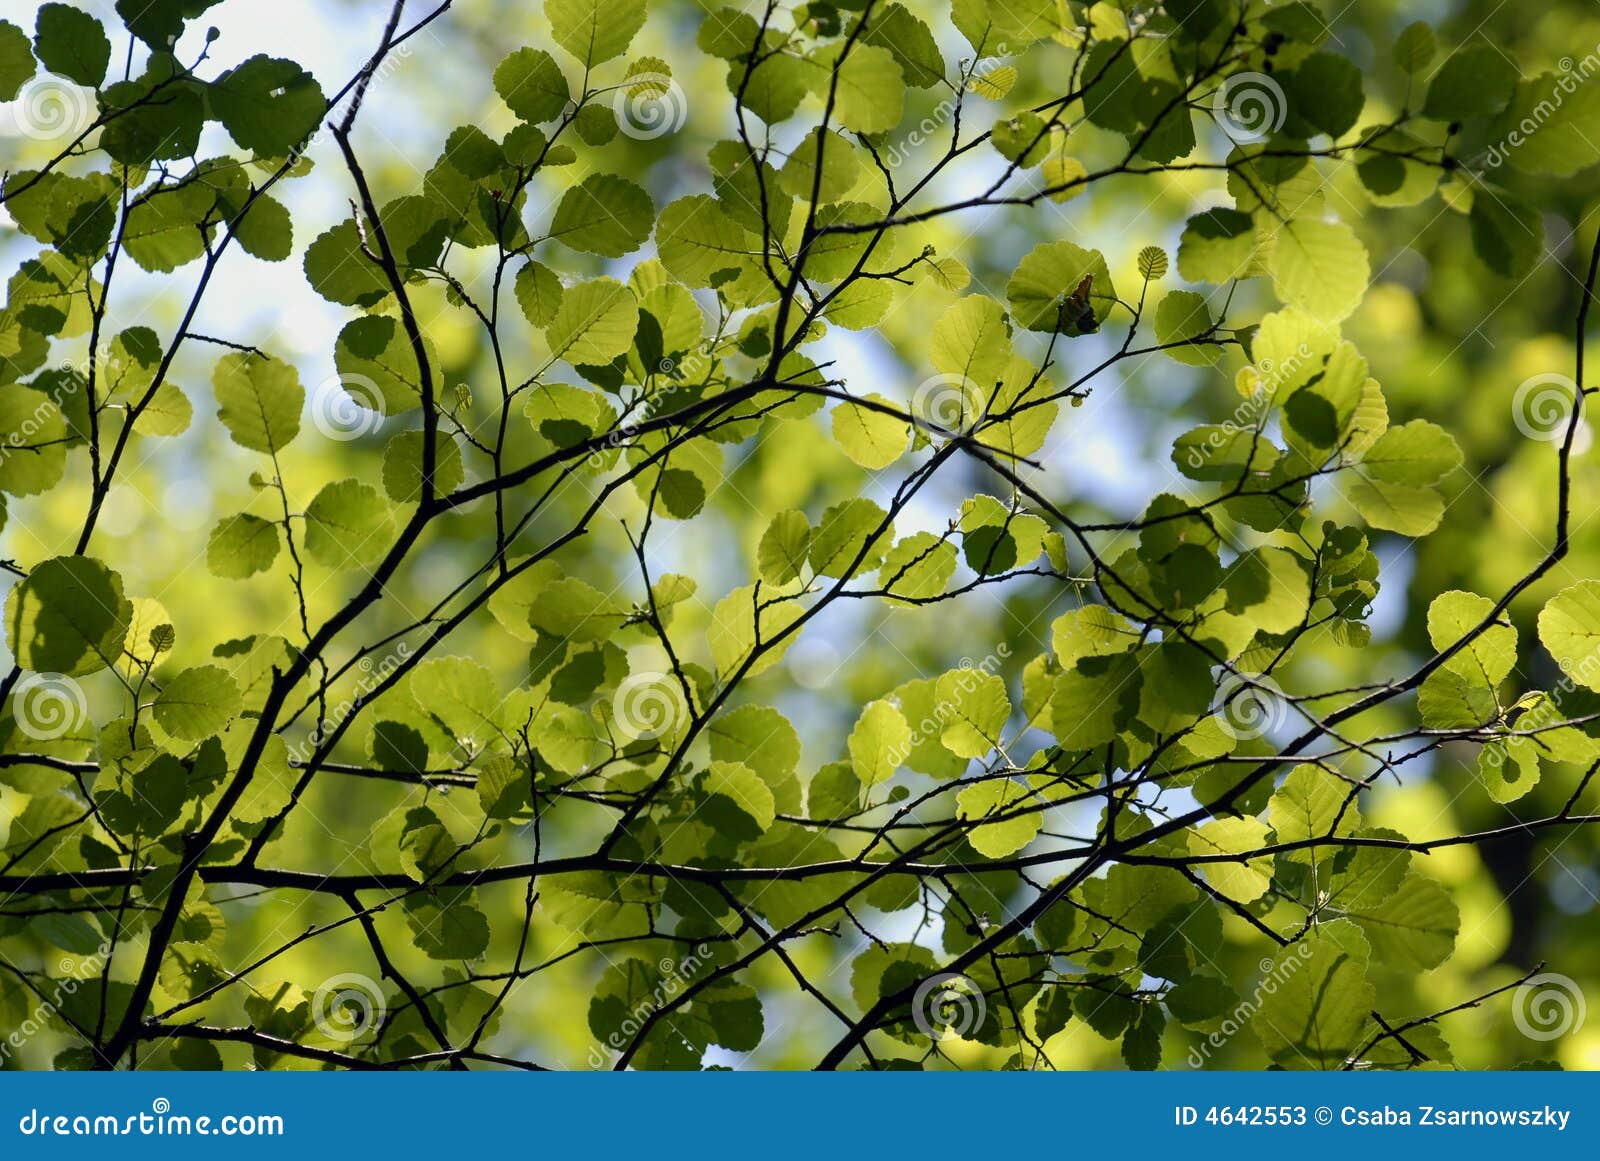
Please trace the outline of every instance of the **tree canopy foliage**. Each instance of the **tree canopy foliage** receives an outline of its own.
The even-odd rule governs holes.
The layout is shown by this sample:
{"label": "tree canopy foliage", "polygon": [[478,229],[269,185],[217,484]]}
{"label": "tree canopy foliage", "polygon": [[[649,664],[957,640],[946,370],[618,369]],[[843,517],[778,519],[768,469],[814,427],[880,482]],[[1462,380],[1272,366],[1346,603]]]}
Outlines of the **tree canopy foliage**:
{"label": "tree canopy foliage", "polygon": [[1600,593],[1583,342],[1596,280],[1600,22],[1557,4],[1542,19],[1465,2],[1436,30],[1377,0],[1337,13],[1308,0],[865,0],[728,7],[622,0],[367,5],[341,17],[360,59],[338,78],[208,27],[235,6],[211,0],[116,0],[117,22],[64,2],[0,24],[5,297],[0,316],[0,507],[7,560],[0,726],[0,1011],[7,1066],[185,1068],[1246,1067],[1398,1069],[1593,1060],[1581,1019],[1597,934],[1561,917],[1592,912],[1600,746]]}

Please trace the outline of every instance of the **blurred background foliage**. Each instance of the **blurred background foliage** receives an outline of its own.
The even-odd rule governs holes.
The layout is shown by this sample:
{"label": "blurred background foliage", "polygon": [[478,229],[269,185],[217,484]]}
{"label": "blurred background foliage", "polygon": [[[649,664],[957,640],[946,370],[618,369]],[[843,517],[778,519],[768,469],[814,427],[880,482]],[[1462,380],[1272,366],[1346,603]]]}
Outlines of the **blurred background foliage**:
{"label": "blurred background foliage", "polygon": [[[1424,614],[1433,596],[1452,587],[1499,594],[1547,548],[1554,512],[1553,445],[1524,437],[1510,419],[1513,389],[1537,373],[1571,373],[1572,329],[1600,193],[1593,169],[1566,179],[1494,175],[1541,209],[1545,250],[1524,277],[1500,276],[1474,255],[1466,216],[1437,198],[1416,207],[1382,208],[1347,169],[1329,194],[1373,254],[1374,286],[1346,328],[1384,387],[1393,421],[1424,417],[1448,427],[1467,453],[1441,529],[1420,541],[1377,533],[1382,585],[1368,649],[1328,646],[1296,667],[1327,688],[1409,672],[1428,650]],[[800,728],[803,773],[835,760],[862,705],[900,682],[999,654],[1007,680],[1049,643],[1049,622],[1075,600],[1052,582],[984,589],[933,615],[856,601],[832,609],[749,693],[780,707]],[[1462,913],[1457,955],[1412,983],[1419,1014],[1510,981],[1542,960],[1600,994],[1600,833],[1577,827],[1440,850],[1418,861],[1454,891]],[[96,549],[121,570],[130,592],[156,595],[179,628],[174,660],[201,664],[212,641],[276,629],[290,597],[280,586],[235,584],[224,602],[193,551],[218,517],[251,504],[253,457],[232,443],[205,405],[184,437],[133,464],[109,501]],[[1081,406],[1063,414],[1041,456],[1048,495],[1084,519],[1135,518],[1153,494],[1182,485],[1168,459],[1172,438],[1198,422],[1222,422],[1238,405],[1235,351],[1217,369],[1184,367],[1158,354],[1120,364]],[[376,77],[355,138],[380,201],[414,190],[453,126],[478,125],[497,137],[515,124],[489,79],[504,54],[547,35],[539,4],[459,0]],[[1174,252],[1186,217],[1226,200],[1222,174],[1199,172],[1110,179],[1067,201],[948,215],[935,226],[936,248],[968,263],[974,285],[1000,297],[1020,257],[1041,240],[1067,237],[1101,249],[1118,286],[1136,286],[1135,255],[1152,243]],[[825,439],[777,437],[740,449],[702,519],[669,526],[653,542],[656,568],[694,575],[701,594],[678,614],[685,637],[704,629],[712,600],[748,578],[767,513],[888,491]],[[304,245],[348,214],[348,184],[330,142],[320,136],[308,153],[314,172],[279,189],[295,220],[295,256],[275,265],[234,253],[194,327],[255,343],[296,363],[309,393],[333,376],[333,337],[346,317],[307,287],[299,267]],[[1491,44],[1526,74],[1600,48],[1600,12],[1587,0],[1518,5],[1489,0],[1356,0],[1328,11],[1338,49],[1363,65],[1369,112],[1404,101],[1404,78],[1388,62],[1396,34],[1414,19],[1436,24],[1442,44]],[[724,64],[692,48],[706,9],[691,0],[657,0],[629,55],[668,59],[687,100],[681,129],[649,141],[619,135],[598,146],[578,145],[576,168],[557,170],[529,196],[535,214],[591,165],[644,183],[659,206],[708,186],[707,150],[732,127]],[[208,21],[222,30],[212,53],[225,63],[259,51],[301,60],[331,93],[370,51],[388,3],[227,3],[190,27],[184,47],[196,50]],[[1574,780],[1548,777],[1531,796],[1507,807],[1470,794],[1472,756],[1449,747],[1368,795],[1367,819],[1420,838],[1499,827],[1559,810]],[[831,333],[820,349],[852,387],[902,398],[924,378],[929,323],[955,296],[927,279],[872,331]],[[356,865],[396,822],[396,792],[386,785],[322,778],[285,842],[300,867]],[[505,1051],[582,1066],[595,962],[579,957],[526,983],[498,1033]],[[1600,1067],[1600,1019],[1552,1047],[1531,1042],[1491,1007],[1453,1015],[1444,1030],[1462,1067],[1495,1067],[1557,1052],[1566,1067]],[[1511,608],[1524,642],[1534,641],[1533,615],[1561,587],[1600,574],[1600,468],[1585,428],[1574,463],[1573,553]],[[450,386],[464,383],[485,415],[492,358],[481,331],[433,284],[414,291]],[[402,609],[426,609],[493,529],[491,509],[439,528],[393,591]],[[833,1038],[771,959],[767,1036],[749,1065],[808,1066]],[[83,498],[65,489],[14,507],[0,542],[0,555],[33,561],[72,550]],[[275,936],[343,915],[336,901],[290,893],[234,909],[229,958],[244,958]],[[354,470],[374,474],[386,437],[378,433],[345,444],[305,439],[285,453],[282,472],[303,497]],[[902,528],[942,529],[973,490],[1001,490],[971,461],[958,460],[922,494]],[[568,574],[614,580],[637,597],[631,548],[614,520],[567,550]],[[130,272],[120,307],[170,335],[189,292],[188,278]],[[508,673],[527,666],[526,648],[484,611],[465,626],[452,649]],[[315,978],[329,961],[364,957],[361,933],[350,928],[287,953],[272,970],[286,979]],[[1118,1049],[1075,1020],[1050,1045],[1057,1064],[1120,1068]],[[915,172],[945,141],[937,91],[915,90],[901,132],[926,116],[940,126],[924,145],[904,143],[905,172]],[[981,186],[1003,163],[988,150],[939,179],[935,200]],[[175,380],[204,397],[216,351],[192,344],[180,356]],[[1230,917],[1228,953],[1247,979],[1268,945]],[[949,61],[968,53],[938,0],[906,0],[936,28]],[[1003,104],[1015,109],[1055,96],[1047,55]],[[614,261],[563,251],[562,273],[625,276],[639,256]],[[1085,125],[1072,144],[1083,160],[1117,156],[1122,138]],[[333,576],[309,592],[313,625],[346,600],[351,582]],[[1259,1047],[1244,1033],[1214,1051],[1209,1066],[1260,1066]],[[15,136],[0,143],[6,169],[39,165],[50,145]],[[1073,343],[1064,369],[1082,371],[1114,350],[1115,334]],[[580,487],[524,535],[533,544],[589,499]],[[520,884],[488,889],[483,906],[497,916],[521,911]],[[1233,299],[1229,320],[1258,318],[1267,292],[1246,285]],[[827,974],[831,941],[809,940],[795,950],[806,969]],[[13,269],[33,243],[0,228],[0,264]],[[950,1052],[969,1067],[1000,1062],[1004,1051],[961,1043]],[[536,928],[531,956],[556,956],[570,935]],[[555,836],[556,848],[585,849],[608,823],[597,817],[592,832]],[[1178,1067],[1190,1042],[1173,1026],[1166,1061]],[[1523,674],[1528,689],[1554,682],[1553,667]],[[1371,729],[1407,724],[1389,709],[1374,712]],[[630,490],[616,504],[623,519],[643,512]],[[997,115],[1000,107],[978,100],[971,116]],[[1066,66],[1068,48],[1037,49]],[[1523,665],[1550,664],[1526,649]]]}

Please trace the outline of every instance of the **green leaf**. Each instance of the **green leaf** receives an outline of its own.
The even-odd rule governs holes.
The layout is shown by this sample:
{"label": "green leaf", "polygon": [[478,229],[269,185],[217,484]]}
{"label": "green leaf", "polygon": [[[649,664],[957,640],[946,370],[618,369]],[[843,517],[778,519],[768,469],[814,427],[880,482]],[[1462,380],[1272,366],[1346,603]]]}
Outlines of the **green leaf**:
{"label": "green leaf", "polygon": [[[1189,854],[1195,856],[1238,855],[1268,845],[1268,828],[1254,818],[1221,818],[1205,824],[1190,832],[1188,839]],[[1206,862],[1200,866],[1205,878],[1218,893],[1238,903],[1248,903],[1265,894],[1271,880],[1271,856],[1263,856],[1247,860]]]}
{"label": "green leaf", "polygon": [[1520,278],[1533,269],[1544,253],[1544,229],[1542,216],[1533,206],[1505,192],[1485,187],[1474,199],[1469,215],[1469,226],[1475,252],[1492,271],[1506,278]]}
{"label": "green leaf", "polygon": [[1380,963],[1388,967],[1405,971],[1420,972],[1440,966],[1453,952],[1460,923],[1459,912],[1448,892],[1433,880],[1413,871],[1406,876],[1395,890],[1346,907],[1344,914],[1360,925]]}
{"label": "green leaf", "polygon": [[[910,425],[905,421],[882,411],[850,403],[841,403],[832,411],[832,428],[834,437],[852,461],[869,470],[880,470],[895,462],[906,451],[911,432]],[[893,409],[896,405],[884,396],[870,393],[865,399]]]}
{"label": "green leaf", "polygon": [[893,3],[875,11],[869,27],[862,39],[864,43],[889,49],[894,55],[906,83],[921,88],[929,88],[942,83],[945,77],[945,63],[930,28],[905,6],[899,3]]}
{"label": "green leaf", "polygon": [[764,781],[749,767],[740,762],[713,761],[708,768],[700,787],[705,794],[718,796],[726,800],[754,823],[758,833],[771,827],[775,820],[776,808],[772,792]]}
{"label": "green leaf", "polygon": [[[1350,795],[1351,787],[1315,764],[1303,764],[1295,768],[1273,794],[1268,809],[1268,819],[1273,829],[1275,843],[1284,844],[1353,833],[1359,822],[1359,811]],[[1336,839],[1321,848],[1309,848],[1285,852],[1280,856],[1289,861],[1311,864],[1329,858],[1337,843]]]}
{"label": "green leaf", "polygon": [[1415,21],[1406,25],[1395,39],[1395,62],[1403,74],[1413,77],[1429,65],[1438,49],[1438,39],[1426,21]]}
{"label": "green leaf", "polygon": [[311,557],[330,568],[347,568],[371,564],[389,548],[391,520],[389,507],[376,488],[355,479],[347,479],[328,484],[321,489],[305,511],[305,547]]}
{"label": "green leaf", "polygon": [[[838,123],[846,129],[863,134],[884,133],[898,125],[903,114],[905,85],[895,54],[885,47],[858,43],[838,65],[834,73],[834,114]],[[834,62],[825,54],[820,61],[829,67]]]}
{"label": "green leaf", "polygon": [[306,140],[321,121],[327,107],[318,82],[296,62],[259,55],[220,75],[210,86],[210,108],[238,145],[263,157],[282,157]]}
{"label": "green leaf", "polygon": [[116,0],[116,10],[132,33],[156,50],[166,50],[183,33],[186,19],[198,17],[220,0]]}
{"label": "green leaf", "polygon": [[98,87],[104,79],[111,49],[110,43],[99,21],[87,13],[63,3],[46,3],[39,8],[36,20],[35,48],[40,61],[50,71],[87,87]]}
{"label": "green leaf", "polygon": [[1583,580],[1564,589],[1549,600],[1539,614],[1537,623],[1540,640],[1566,676],[1589,689],[1600,690],[1600,580]]}
{"label": "green leaf", "polygon": [[261,260],[274,262],[286,260],[292,252],[293,228],[288,209],[280,202],[268,195],[260,193],[233,225],[233,235],[246,252]]}
{"label": "green leaf", "polygon": [[972,46],[987,56],[1018,53],[1034,42],[1054,35],[1061,26],[1063,12],[1053,0],[956,0],[952,14],[953,21]]}
{"label": "green leaf", "polygon": [[1418,419],[1396,427],[1390,427],[1380,436],[1361,459],[1362,474],[1371,481],[1417,486],[1434,485],[1462,464],[1462,454],[1453,437],[1437,424]]}
{"label": "green leaf", "polygon": [[1367,524],[1374,528],[1396,532],[1404,536],[1418,537],[1428,534],[1438,527],[1443,513],[1443,500],[1434,489],[1378,481],[1356,480],[1348,488],[1348,497]]}
{"label": "green leaf", "polygon": [[1441,121],[1461,121],[1494,113],[1503,108],[1510,99],[1517,79],[1517,68],[1498,45],[1476,43],[1453,53],[1433,75],[1422,110],[1424,116]]}
{"label": "green leaf", "polygon": [[207,547],[207,561],[210,571],[217,576],[230,579],[243,579],[271,568],[277,557],[281,544],[279,525],[256,516],[242,513],[222,519],[212,530]]}
{"label": "green leaf", "polygon": [[811,541],[812,530],[804,513],[797,510],[787,510],[777,513],[771,520],[758,545],[758,568],[763,579],[774,584],[783,584],[798,577],[805,566]]}
{"label": "green leaf", "polygon": [[130,256],[145,270],[163,273],[172,271],[203,256],[214,232],[215,196],[202,185],[190,185],[159,192],[133,204],[129,210],[124,232],[124,244]]}
{"label": "green leaf", "polygon": [[237,684],[226,670],[214,665],[205,665],[184,670],[164,681],[152,704],[152,711],[157,722],[168,734],[191,741],[197,741],[220,732],[227,723],[241,709],[242,701]]}
{"label": "green leaf", "polygon": [[1104,321],[1115,300],[1115,292],[1103,257],[1098,251],[1086,250],[1066,240],[1039,244],[1025,256],[1008,282],[1007,296],[1017,323],[1028,330],[1054,332],[1061,323],[1060,306],[1064,299],[1073,293],[1085,275],[1093,276],[1088,300],[1097,324]]}
{"label": "green leaf", "polygon": [[[371,315],[352,320],[340,332],[335,345],[334,359],[339,375],[339,387],[358,406],[388,415],[395,415],[419,407],[421,402],[421,373],[414,346],[400,320],[385,315]],[[438,353],[425,338],[425,347],[430,367],[438,366]]]}
{"label": "green leaf", "polygon": [[911,728],[898,708],[888,701],[878,700],[868,704],[859,717],[848,739],[848,749],[852,766],[862,785],[868,788],[893,776],[910,746],[912,734]]}
{"label": "green leaf", "polygon": [[1496,741],[1485,745],[1480,753],[1476,772],[1492,802],[1507,804],[1522,798],[1539,783],[1541,771],[1538,740],[1527,737],[1514,737],[1504,741]]}
{"label": "green leaf", "polygon": [[555,212],[550,234],[575,250],[615,258],[635,250],[649,238],[655,219],[654,203],[642,188],[622,177],[603,174],[592,174],[564,194]]}
{"label": "green leaf", "polygon": [[[1487,598],[1468,592],[1453,590],[1436,596],[1428,607],[1427,622],[1430,641],[1436,650],[1443,651],[1465,638],[1489,618],[1495,606]],[[1517,653],[1517,630],[1502,613],[1498,620],[1489,624],[1488,628],[1472,637],[1466,646],[1452,657],[1451,663],[1469,663],[1486,686],[1497,686],[1507,678],[1515,665]]]}
{"label": "green leaf", "polygon": [[1251,1027],[1275,1064],[1287,1069],[1339,1070],[1367,1041],[1377,992],[1366,976],[1371,951],[1359,928],[1347,919],[1316,924],[1302,939],[1276,952],[1265,975],[1277,984],[1271,992],[1263,988],[1259,1006],[1251,1019]]}
{"label": "green leaf", "polygon": [[493,82],[496,91],[515,114],[525,122],[538,123],[551,121],[561,116],[571,98],[567,80],[559,66],[549,53],[525,46],[503,58],[494,71]]}
{"label": "green leaf", "polygon": [[939,678],[935,690],[935,697],[945,723],[941,735],[942,743],[959,757],[980,758],[998,747],[1002,731],[1010,714],[1010,705],[1004,681],[996,675],[974,668],[950,670]]}
{"label": "green leaf", "polygon": [[1437,40],[1432,27],[1423,21],[1416,21],[1406,27],[1397,38],[1393,50],[1393,57],[1398,67],[1409,76],[1415,76],[1431,62],[1437,51]]}
{"label": "green leaf", "polygon": [[1337,139],[1349,132],[1356,124],[1365,102],[1361,69],[1346,57],[1329,52],[1317,52],[1306,58],[1287,78],[1284,87],[1291,118]]}
{"label": "green leaf", "polygon": [[386,276],[370,247],[365,247],[354,220],[350,219],[323,233],[307,248],[303,265],[308,282],[317,293],[330,301],[343,305],[370,307],[380,303],[390,292],[391,288]]}
{"label": "green leaf", "polygon": [[[385,447],[382,474],[385,493],[394,503],[413,504],[420,502],[423,489],[423,464],[424,432],[408,431],[396,435]],[[464,469],[460,447],[452,437],[440,431],[435,438],[434,487],[435,495],[447,495],[461,485],[464,479]]]}
{"label": "green leaf", "polygon": [[1296,219],[1279,230],[1269,263],[1278,297],[1287,305],[1298,307],[1316,320],[1336,323],[1354,312],[1367,288],[1370,273],[1366,249],[1345,224],[1311,219]]}
{"label": "green leaf", "polygon": [[[1502,158],[1522,172],[1567,177],[1600,162],[1600,91],[1575,72],[1548,72],[1520,79],[1508,107],[1490,130],[1494,144],[1489,155],[1490,164],[1498,164]],[[1492,198],[1504,196],[1500,190],[1484,190],[1484,195]]]}
{"label": "green leaf", "polygon": [[980,822],[989,817],[1013,812],[1029,798],[1028,788],[1013,778],[990,778],[968,786],[956,797],[960,816],[972,822],[979,822],[967,834],[968,843],[985,858],[1005,858],[1022,849],[1037,836],[1041,825],[1040,812],[1023,813],[1017,817],[991,822]]}
{"label": "green leaf", "polygon": [[1177,260],[1180,275],[1188,281],[1221,283],[1244,276],[1251,263],[1257,244],[1254,218],[1231,208],[1215,208],[1187,219],[1179,244]]}
{"label": "green leaf", "polygon": [[490,927],[487,917],[472,904],[468,892],[451,892],[407,894],[402,905],[413,934],[415,946],[434,960],[470,960],[482,955],[490,940]]}
{"label": "green leaf", "polygon": [[85,556],[60,556],[40,563],[10,591],[6,604],[7,641],[18,666],[35,672],[82,676],[113,665],[121,655],[132,613],[132,605],[124,598],[121,577],[98,560]]}
{"label": "green leaf", "polygon": [[36,66],[27,35],[20,27],[8,21],[0,21],[0,100],[10,101],[15,98],[22,87],[35,74]]}
{"label": "green leaf", "polygon": [[637,304],[631,292],[615,279],[599,278],[568,288],[562,295],[560,306],[544,334],[552,356],[575,365],[602,365],[627,351],[632,344],[639,317]]}
{"label": "green leaf", "polygon": [[0,385],[0,491],[19,497],[45,493],[59,483],[65,473],[67,424],[59,406],[51,396],[23,385]]}
{"label": "green leaf", "polygon": [[564,289],[558,276],[546,266],[530,260],[518,270],[514,284],[514,292],[518,303],[528,321],[537,327],[545,327],[553,320],[559,308]]}
{"label": "green leaf", "polygon": [[557,44],[586,66],[592,66],[621,55],[643,25],[647,14],[645,0],[546,0],[545,13],[550,25],[551,36]]}
{"label": "green leaf", "polygon": [[297,436],[305,392],[292,365],[252,352],[231,352],[220,358],[213,372],[212,381],[219,407],[217,414],[236,444],[255,451],[276,455]]}
{"label": "green leaf", "polygon": [[[1203,366],[1215,363],[1219,350],[1211,344],[1214,323],[1205,296],[1191,291],[1173,291],[1164,296],[1156,309],[1155,328],[1157,342],[1166,347],[1165,353],[1177,362],[1193,366]],[[1197,344],[1188,340],[1205,340]]]}

